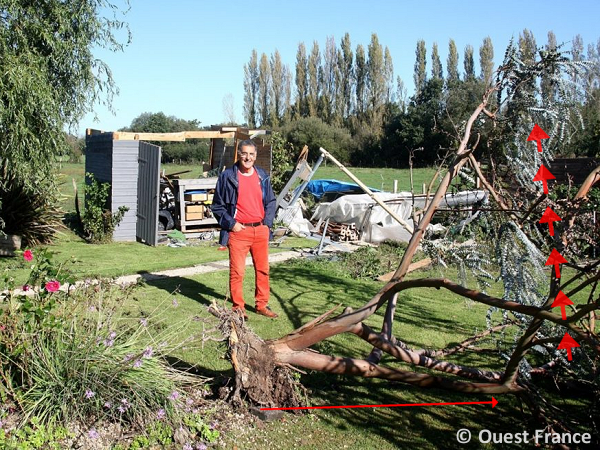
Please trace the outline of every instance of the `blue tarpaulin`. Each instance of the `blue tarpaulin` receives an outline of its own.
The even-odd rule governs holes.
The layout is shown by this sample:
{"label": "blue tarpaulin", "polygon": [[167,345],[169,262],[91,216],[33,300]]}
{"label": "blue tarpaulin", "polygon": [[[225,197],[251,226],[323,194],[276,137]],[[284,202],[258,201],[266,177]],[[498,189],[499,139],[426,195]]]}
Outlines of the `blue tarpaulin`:
{"label": "blue tarpaulin", "polygon": [[[345,182],[337,180],[324,180],[322,179],[318,180],[310,180],[304,191],[310,193],[319,201],[324,194],[337,194],[341,195],[352,194],[363,194],[364,192],[357,184]],[[379,189],[369,188],[372,192],[379,192]]]}

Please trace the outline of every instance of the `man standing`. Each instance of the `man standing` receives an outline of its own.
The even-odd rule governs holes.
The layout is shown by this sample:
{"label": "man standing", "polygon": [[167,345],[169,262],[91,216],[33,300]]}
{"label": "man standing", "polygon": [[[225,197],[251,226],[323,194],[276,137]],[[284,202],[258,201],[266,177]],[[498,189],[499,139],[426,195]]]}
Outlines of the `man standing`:
{"label": "man standing", "polygon": [[222,172],[218,179],[211,209],[221,228],[219,243],[228,247],[230,268],[229,279],[230,292],[233,303],[233,309],[237,311],[247,320],[243,290],[243,281],[245,270],[245,260],[249,251],[252,257],[255,271],[255,295],[256,313],[275,319],[277,315],[267,306],[270,292],[269,280],[268,243],[275,214],[276,202],[269,176],[264,170],[254,165],[257,155],[257,145],[251,140],[245,140],[238,144],[238,160],[236,164]]}

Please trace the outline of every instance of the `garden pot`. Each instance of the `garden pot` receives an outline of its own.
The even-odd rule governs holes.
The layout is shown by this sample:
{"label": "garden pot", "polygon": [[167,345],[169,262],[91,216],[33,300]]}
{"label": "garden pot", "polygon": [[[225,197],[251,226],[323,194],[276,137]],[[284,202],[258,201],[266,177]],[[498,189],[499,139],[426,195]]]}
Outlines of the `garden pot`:
{"label": "garden pot", "polygon": [[15,250],[20,250],[21,246],[21,236],[13,235],[4,235],[0,234],[0,256],[15,256]]}

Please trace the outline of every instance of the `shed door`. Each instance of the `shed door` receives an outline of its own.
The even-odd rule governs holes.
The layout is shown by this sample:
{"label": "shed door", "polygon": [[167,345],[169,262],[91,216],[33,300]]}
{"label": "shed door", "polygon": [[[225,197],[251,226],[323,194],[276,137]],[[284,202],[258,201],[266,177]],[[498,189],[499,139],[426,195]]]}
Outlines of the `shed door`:
{"label": "shed door", "polygon": [[138,241],[154,246],[158,244],[158,224],[159,202],[159,181],[161,153],[161,147],[144,142],[139,142],[139,165],[137,193],[138,200],[137,209],[136,237]]}

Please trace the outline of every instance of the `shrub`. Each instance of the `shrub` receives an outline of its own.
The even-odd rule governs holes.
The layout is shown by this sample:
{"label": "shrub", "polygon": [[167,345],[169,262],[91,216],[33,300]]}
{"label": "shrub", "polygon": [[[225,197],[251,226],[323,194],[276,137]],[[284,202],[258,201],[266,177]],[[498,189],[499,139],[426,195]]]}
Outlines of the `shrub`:
{"label": "shrub", "polygon": [[91,183],[86,185],[85,204],[85,211],[82,218],[83,229],[86,239],[93,243],[104,243],[110,241],[114,230],[121,220],[129,208],[124,206],[120,206],[117,212],[113,214],[109,209],[110,187],[110,183],[101,183],[90,173],[85,173]]}
{"label": "shrub", "polygon": [[269,137],[269,141],[272,147],[272,162],[271,181],[273,188],[276,193],[279,193],[287,181],[288,170],[293,163],[296,156],[293,144],[290,143],[285,140],[281,133],[277,132],[273,132]]}
{"label": "shrub", "polygon": [[47,183],[41,188],[32,188],[21,181],[14,175],[10,173],[0,182],[0,231],[9,234],[18,235],[22,237],[24,245],[31,246],[50,242],[55,232],[62,227],[61,219],[63,212],[56,206],[58,195],[55,185],[51,182]]}
{"label": "shrub", "polygon": [[[42,268],[29,279],[41,280],[41,285],[29,286],[28,292],[16,293],[10,278],[6,277],[7,300],[0,308],[0,398],[3,404],[18,405],[21,427],[8,435],[4,429],[0,438],[4,440],[4,448],[30,448],[21,446],[33,434],[40,432],[48,445],[57,437],[54,426],[58,423],[65,425],[74,424],[94,432],[90,425],[101,423],[120,424],[138,432],[154,434],[153,441],[166,443],[183,423],[193,421],[195,429],[189,431],[189,435],[205,441],[216,437],[203,427],[197,413],[192,412],[193,397],[205,380],[176,369],[168,363],[169,356],[196,338],[188,332],[189,323],[167,324],[163,317],[167,309],[159,307],[152,313],[141,317],[119,314],[117,310],[135,287],[123,288],[102,283],[85,286],[75,290],[57,290],[67,279],[65,270],[53,268],[50,254],[23,253],[33,260],[33,269]],[[23,434],[24,425],[31,427],[32,433]]]}
{"label": "shrub", "polygon": [[301,148],[307,144],[309,148],[309,158],[314,161],[319,155],[319,146],[324,148],[342,163],[348,163],[350,151],[353,144],[350,133],[345,129],[326,124],[322,120],[315,117],[309,118],[301,118],[288,123],[280,130],[284,137],[296,148]]}

